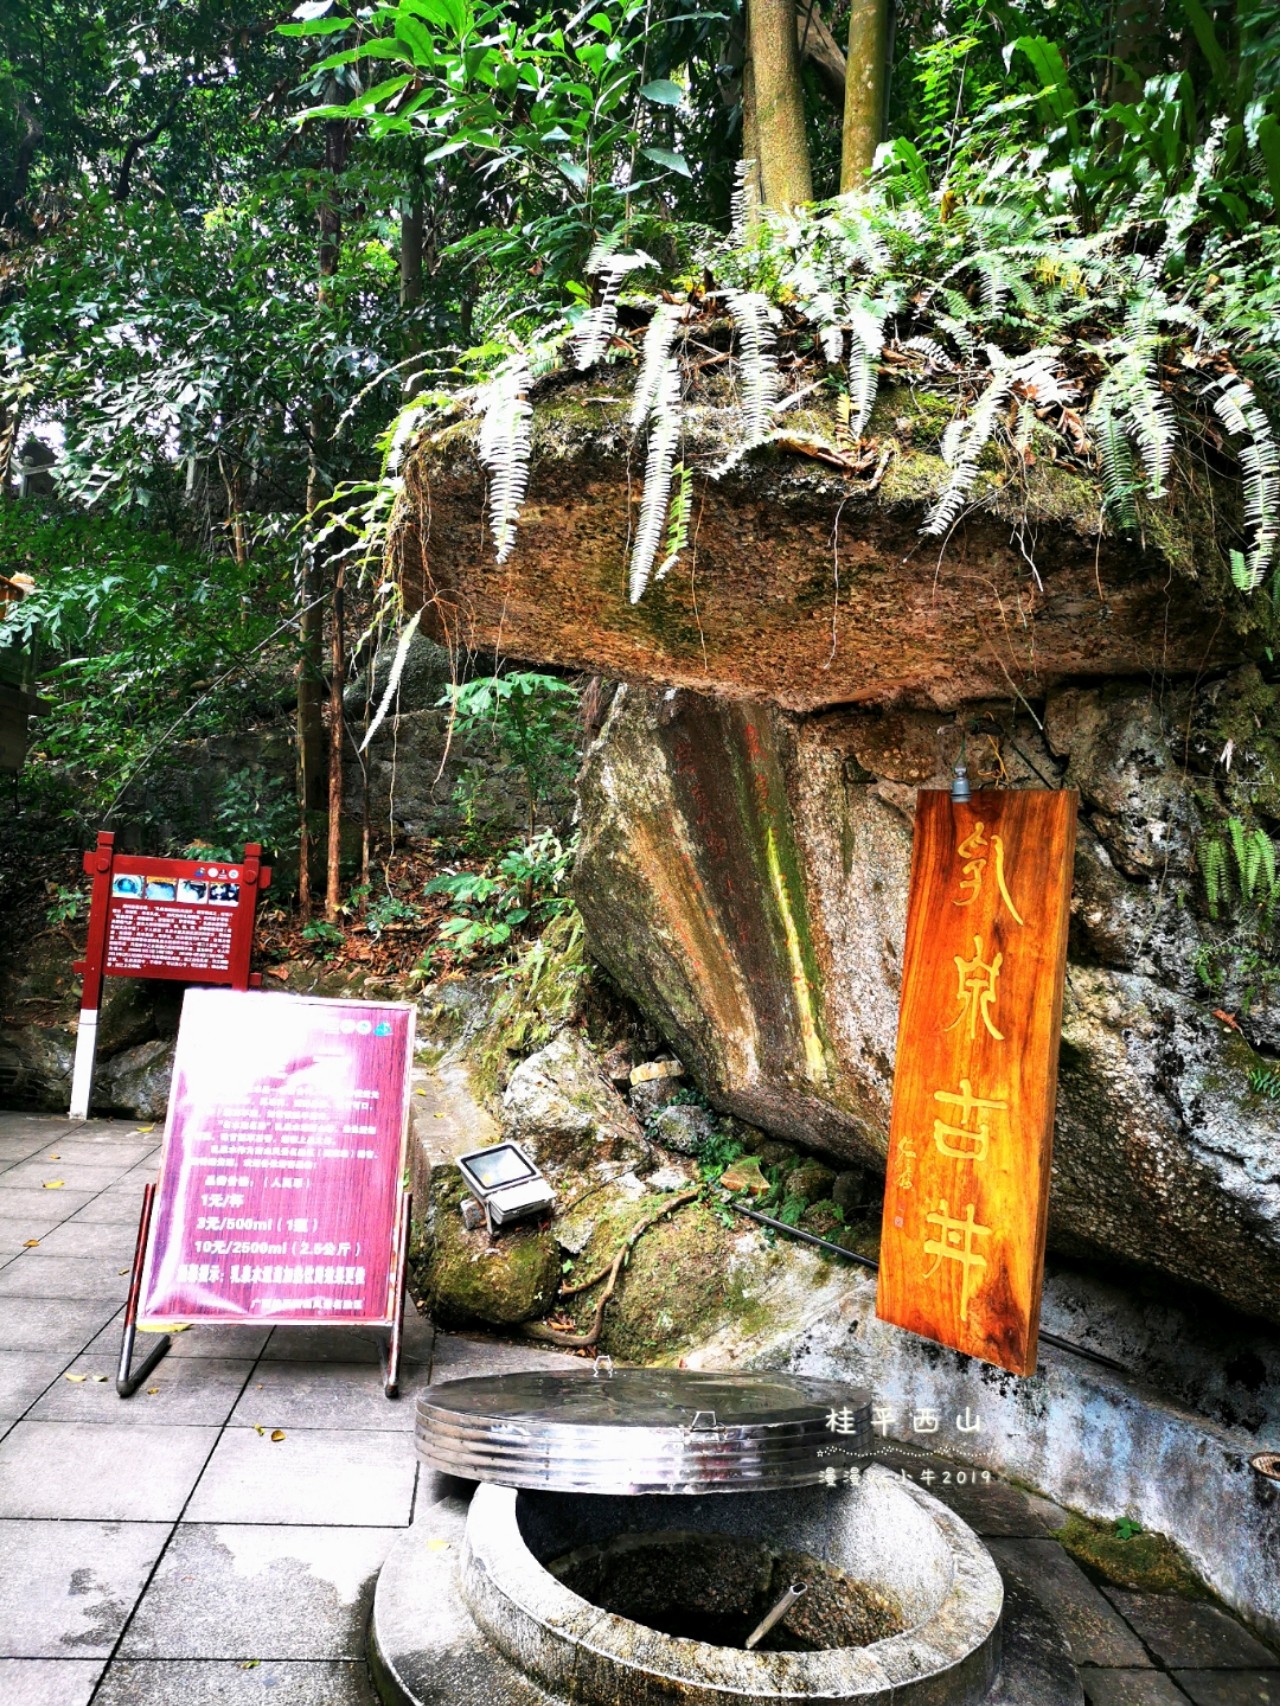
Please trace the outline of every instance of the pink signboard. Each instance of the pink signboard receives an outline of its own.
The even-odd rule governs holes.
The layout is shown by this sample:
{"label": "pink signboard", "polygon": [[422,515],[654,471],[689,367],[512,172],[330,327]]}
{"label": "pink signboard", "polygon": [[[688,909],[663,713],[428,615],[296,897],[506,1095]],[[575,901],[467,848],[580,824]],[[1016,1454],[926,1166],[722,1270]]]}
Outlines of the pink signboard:
{"label": "pink signboard", "polygon": [[142,1276],[139,1320],[149,1323],[214,1320],[391,1325],[395,1319],[406,1215],[400,1214],[415,1017],[413,1005],[337,1001],[283,994],[192,988],[184,999],[160,1172]]}

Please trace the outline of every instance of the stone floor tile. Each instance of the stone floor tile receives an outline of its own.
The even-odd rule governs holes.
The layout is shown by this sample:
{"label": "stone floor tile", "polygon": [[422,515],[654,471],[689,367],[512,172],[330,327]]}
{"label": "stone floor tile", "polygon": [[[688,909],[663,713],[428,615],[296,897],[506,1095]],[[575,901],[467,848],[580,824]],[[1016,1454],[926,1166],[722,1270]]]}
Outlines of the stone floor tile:
{"label": "stone floor tile", "polygon": [[0,1521],[0,1656],[16,1658],[108,1658],[170,1532],[169,1524],[30,1521]]}
{"label": "stone floor tile", "polygon": [[136,1227],[125,1223],[99,1224],[72,1220],[62,1222],[40,1237],[39,1249],[41,1254],[89,1259],[94,1257],[115,1258],[117,1268],[132,1263],[136,1241]]}
{"label": "stone floor tile", "polygon": [[0,1516],[146,1522],[172,1521],[177,1518],[217,1438],[217,1430],[205,1426],[144,1426],[125,1414],[120,1425],[110,1426],[98,1422],[22,1421],[0,1443]]}
{"label": "stone floor tile", "polygon": [[69,1353],[41,1351],[0,1351],[0,1421],[15,1420],[26,1412],[67,1365]]}
{"label": "stone floor tile", "polygon": [[[224,1360],[256,1360],[268,1340],[271,1329],[252,1325],[195,1324],[170,1334],[171,1344],[164,1361],[209,1358]],[[113,1367],[118,1356],[122,1337],[124,1309],[120,1306],[113,1317],[86,1347],[86,1355],[110,1358]],[[135,1359],[141,1361],[155,1336],[139,1329]]]}
{"label": "stone floor tile", "polygon": [[401,1434],[369,1430],[285,1430],[285,1440],[274,1442],[264,1421],[262,1434],[251,1428],[228,1428],[223,1434],[186,1510],[185,1521],[209,1523],[312,1524],[324,1526],[395,1527],[407,1525],[411,1514],[416,1462],[412,1442]]}
{"label": "stone floor tile", "polygon": [[549,1350],[532,1345],[524,1346],[493,1339],[441,1333],[437,1336],[431,1363],[431,1381],[436,1382],[480,1375],[514,1372],[526,1369],[546,1369],[562,1371],[571,1366],[583,1367],[582,1360],[571,1358],[567,1353]]}
{"label": "stone floor tile", "polygon": [[48,1188],[50,1181],[61,1179],[65,1190],[101,1192],[117,1184],[128,1171],[127,1165],[116,1166],[108,1161],[71,1163],[61,1160],[31,1159],[0,1173],[0,1193],[13,1189],[31,1190]]}
{"label": "stone floor tile", "polygon": [[231,1418],[233,1425],[314,1428],[362,1428],[412,1432],[415,1423],[414,1396],[427,1382],[425,1365],[401,1365],[401,1399],[391,1401],[385,1396],[380,1368],[370,1364],[314,1363],[260,1361]]}
{"label": "stone floor tile", "polygon": [[94,1706],[188,1706],[377,1706],[363,1662],[265,1662],[248,1670],[239,1662],[163,1661],[131,1660],[114,1663],[95,1698]]}
{"label": "stone floor tile", "polygon": [[878,1458],[894,1469],[906,1469],[909,1476],[950,1507],[985,1538],[1050,1538],[1068,1521],[1068,1513],[1049,1500],[1005,1482],[991,1471],[983,1481],[984,1471],[937,1456],[923,1460],[917,1450],[895,1450],[891,1441],[875,1452]]}
{"label": "stone floor tile", "polygon": [[114,1169],[120,1175],[143,1164],[154,1154],[155,1146],[150,1139],[139,1137],[128,1139],[118,1137],[110,1140],[94,1140],[78,1138],[54,1138],[37,1148],[30,1159],[47,1166],[89,1166]]}
{"label": "stone floor tile", "polygon": [[1082,1666],[1080,1673],[1088,1706],[1188,1706],[1188,1698],[1168,1676],[1150,1669],[1100,1669]]}
{"label": "stone floor tile", "polygon": [[1280,1706],[1280,1669],[1251,1671],[1194,1669],[1174,1671],[1174,1678],[1195,1706]]}
{"label": "stone floor tile", "polygon": [[[83,1196],[72,1218],[77,1222],[122,1224],[131,1226],[136,1231],[140,1219],[143,1193],[140,1187],[114,1187],[87,1198]],[[5,1201],[0,1200],[0,1209],[7,1206]]]}
{"label": "stone floor tile", "polygon": [[21,1257],[0,1270],[0,1310],[5,1298],[18,1296],[79,1300],[110,1297],[115,1293],[122,1304],[127,1294],[129,1263],[99,1255],[87,1257],[46,1253],[39,1249],[25,1250]]}
{"label": "stone floor tile", "polygon": [[987,1544],[999,1567],[1027,1586],[1058,1622],[1068,1642],[1076,1664],[1149,1669],[1151,1662],[1142,1644],[1078,1566],[1056,1541],[1045,1539],[992,1539]]}
{"label": "stone floor tile", "polygon": [[8,1189],[0,1193],[0,1219],[27,1221],[33,1229],[28,1236],[40,1236],[40,1228],[49,1228],[83,1210],[93,1202],[97,1193],[88,1190],[66,1187],[54,1190],[37,1188]]}
{"label": "stone floor tile", "polygon": [[121,1307],[114,1297],[68,1301],[21,1297],[8,1297],[0,1301],[0,1350],[64,1351],[76,1355]]}
{"label": "stone floor tile", "polygon": [[0,1261],[20,1256],[33,1238],[43,1242],[60,1228],[61,1217],[54,1213],[49,1213],[42,1217],[0,1217]]}
{"label": "stone floor tile", "polygon": [[[386,1328],[328,1326],[275,1327],[264,1354],[267,1361],[377,1363],[382,1357],[388,1334]],[[406,1305],[401,1357],[406,1362],[429,1362],[436,1331],[428,1317],[419,1315],[411,1303]]]}
{"label": "stone floor tile", "polygon": [[287,1659],[361,1659],[376,1575],[400,1529],[385,1529],[183,1524],[179,1527],[129,1626],[120,1654],[126,1658]]}
{"label": "stone floor tile", "polygon": [[[86,1377],[82,1380],[57,1379],[31,1411],[31,1419],[119,1424],[136,1421],[143,1424],[219,1425],[227,1421],[254,1365],[253,1359],[173,1358],[167,1355],[129,1400],[121,1400],[114,1385],[118,1355],[95,1352],[78,1357],[65,1373]],[[146,1354],[148,1339],[142,1338],[135,1352],[135,1363]]]}
{"label": "stone floor tile", "polygon": [[36,1134],[20,1135],[6,1135],[0,1135],[0,1170],[5,1170],[18,1162],[23,1161],[40,1152],[44,1145],[43,1139]]}
{"label": "stone floor tile", "polygon": [[1107,1596],[1161,1662],[1172,1669],[1259,1669],[1277,1665],[1280,1660],[1231,1616],[1213,1605],[1190,1601],[1179,1596],[1142,1593],[1106,1587]]}
{"label": "stone floor tile", "polygon": [[104,1668],[104,1660],[65,1659],[55,1660],[10,1660],[0,1660],[0,1700],[7,1706],[88,1706],[96,1683]]}

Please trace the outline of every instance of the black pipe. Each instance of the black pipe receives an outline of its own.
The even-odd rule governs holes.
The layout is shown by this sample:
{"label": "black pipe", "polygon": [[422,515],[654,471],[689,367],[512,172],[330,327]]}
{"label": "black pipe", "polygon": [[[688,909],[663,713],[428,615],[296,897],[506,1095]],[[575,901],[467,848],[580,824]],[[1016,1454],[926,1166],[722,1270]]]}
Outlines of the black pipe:
{"label": "black pipe", "polygon": [[[734,1200],[726,1194],[721,1199],[727,1206],[761,1224],[829,1252],[875,1272],[879,1271],[879,1263],[833,1242],[764,1214]],[[1074,1344],[1046,1331],[1041,1331],[1038,1338],[1045,1343],[1121,1374],[1129,1373],[1124,1365],[1093,1350]]]}

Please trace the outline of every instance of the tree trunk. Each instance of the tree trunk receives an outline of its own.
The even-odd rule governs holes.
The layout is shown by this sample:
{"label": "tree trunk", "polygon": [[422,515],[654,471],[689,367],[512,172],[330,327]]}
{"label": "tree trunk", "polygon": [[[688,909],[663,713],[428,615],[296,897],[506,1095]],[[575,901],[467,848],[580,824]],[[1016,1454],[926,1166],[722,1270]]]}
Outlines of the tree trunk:
{"label": "tree trunk", "polygon": [[781,209],[812,200],[812,179],[806,134],[794,0],[748,0],[748,40],[751,76],[753,84],[764,205]]}
{"label": "tree trunk", "polygon": [[859,187],[871,170],[876,151],[884,135],[888,66],[889,0],[852,0],[847,61],[840,189],[845,192]]}
{"label": "tree trunk", "polygon": [[[311,843],[309,812],[318,808],[323,729],[321,707],[323,672],[323,604],[325,568],[321,549],[316,542],[316,510],[331,488],[321,459],[332,427],[332,409],[328,397],[318,395],[311,410],[309,460],[306,498],[310,536],[303,553],[299,576],[300,610],[300,649],[296,727],[300,821],[299,902],[304,921],[310,918],[312,906],[310,862]],[[333,182],[346,166],[349,132],[345,121],[331,120],[325,123],[324,167],[331,191],[319,208],[318,299],[322,307],[332,304],[331,280],[337,274],[341,240],[341,214]],[[332,894],[337,877],[336,867],[329,869],[325,895]],[[340,90],[331,81],[325,98],[336,105]],[[336,827],[329,823],[329,853],[332,866]],[[340,837],[340,746],[339,742],[338,833]],[[334,790],[331,776],[328,799],[332,813]]]}
{"label": "tree trunk", "polygon": [[401,378],[402,402],[406,404],[417,394],[423,343],[422,330],[414,315],[423,298],[424,202],[420,184],[416,175],[402,210],[400,228],[400,305],[407,312],[404,327]]}
{"label": "tree trunk", "polygon": [[343,698],[346,671],[345,648],[345,566],[340,562],[337,566],[331,598],[331,634],[329,708],[328,835],[326,898],[325,911],[328,922],[337,922],[341,904],[340,878],[345,724]]}

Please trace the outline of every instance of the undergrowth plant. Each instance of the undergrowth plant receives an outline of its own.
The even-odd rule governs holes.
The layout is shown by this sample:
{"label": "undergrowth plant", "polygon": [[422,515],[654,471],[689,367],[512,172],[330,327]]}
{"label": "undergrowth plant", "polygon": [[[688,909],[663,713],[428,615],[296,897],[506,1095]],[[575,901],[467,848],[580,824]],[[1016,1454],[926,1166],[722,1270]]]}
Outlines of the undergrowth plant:
{"label": "undergrowth plant", "polygon": [[[568,347],[572,365],[633,362],[637,368],[629,426],[644,450],[645,474],[628,575],[633,602],[675,565],[686,546],[693,473],[720,479],[755,448],[775,441],[797,447],[789,411],[815,389],[836,400],[834,432],[810,449],[857,479],[875,477],[866,437],[882,379],[926,387],[952,409],[939,446],[950,477],[923,519],[923,532],[943,538],[982,491],[982,471],[992,453],[1011,467],[1043,455],[1096,474],[1111,527],[1138,528],[1142,506],[1169,498],[1179,460],[1236,469],[1243,487],[1243,533],[1223,548],[1224,565],[1242,592],[1253,592],[1272,576],[1280,531],[1280,282],[1280,237],[1273,226],[1232,237],[1213,217],[1214,173],[1223,142],[1220,125],[1205,138],[1172,192],[1159,179],[1101,230],[1055,190],[1044,150],[1025,146],[984,154],[974,141],[938,182],[915,145],[901,139],[886,149],[869,189],[782,214],[757,209],[726,238],[705,233],[698,259],[657,298],[626,286],[653,277],[652,257],[617,247],[594,261],[604,291]],[[490,520],[500,562],[510,554],[528,471],[534,370],[518,352],[475,397],[483,417],[480,454],[490,476]],[[708,336],[729,336],[736,401],[723,450],[696,452],[688,447],[687,408]],[[649,311],[642,337],[621,327],[623,303],[630,323]],[[783,372],[779,333],[792,353]]]}

